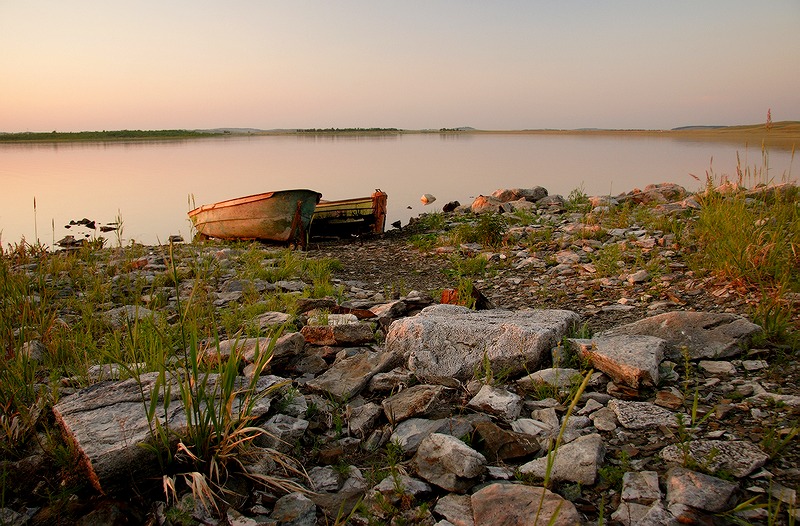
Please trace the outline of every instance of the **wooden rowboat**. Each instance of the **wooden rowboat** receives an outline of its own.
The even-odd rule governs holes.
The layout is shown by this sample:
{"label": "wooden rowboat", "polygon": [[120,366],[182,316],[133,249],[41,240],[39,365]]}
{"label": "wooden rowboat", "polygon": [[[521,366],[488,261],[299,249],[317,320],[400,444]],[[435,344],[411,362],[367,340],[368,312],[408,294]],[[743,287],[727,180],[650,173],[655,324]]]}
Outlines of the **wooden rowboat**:
{"label": "wooden rowboat", "polygon": [[316,206],[311,227],[311,237],[346,237],[367,234],[378,234],[383,232],[385,227],[387,199],[387,194],[378,189],[371,196],[333,201],[320,201]]}
{"label": "wooden rowboat", "polygon": [[305,189],[295,189],[263,193],[224,201],[208,205],[203,205],[189,212],[188,215],[200,236],[229,240],[238,239],[250,239],[299,244],[305,246],[306,238],[315,208],[321,197],[320,193]]}

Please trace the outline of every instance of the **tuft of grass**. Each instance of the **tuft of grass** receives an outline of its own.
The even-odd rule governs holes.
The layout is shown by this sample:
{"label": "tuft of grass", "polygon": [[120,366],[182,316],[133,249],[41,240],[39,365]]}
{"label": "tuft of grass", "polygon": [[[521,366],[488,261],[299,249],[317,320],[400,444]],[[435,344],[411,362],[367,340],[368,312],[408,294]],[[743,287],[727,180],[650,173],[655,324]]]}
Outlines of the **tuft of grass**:
{"label": "tuft of grass", "polygon": [[434,213],[428,213],[422,214],[415,219],[412,224],[417,229],[423,231],[439,231],[444,229],[447,224],[447,218],[443,212],[436,212]]}
{"label": "tuft of grass", "polygon": [[473,257],[463,258],[459,256],[454,256],[450,257],[450,262],[451,268],[445,272],[454,277],[483,277],[486,273],[489,266],[489,260],[481,254]]}
{"label": "tuft of grass", "polygon": [[797,191],[786,191],[768,201],[750,201],[743,192],[730,196],[714,192],[708,193],[703,200],[703,206],[696,221],[693,233],[696,241],[700,246],[696,256],[701,264],[732,280],[742,280],[750,284],[783,284],[795,290],[800,284],[797,267],[800,263],[800,209],[797,205]]}
{"label": "tuft of grass", "polygon": [[450,236],[452,243],[456,245],[464,243],[478,243],[485,247],[494,248],[499,248],[503,243],[503,237],[507,226],[505,218],[501,214],[485,213],[478,216],[477,221],[466,223],[461,223],[455,226],[450,232]]}
{"label": "tuft of grass", "polygon": [[421,251],[429,251],[439,246],[440,242],[439,235],[434,233],[423,233],[421,234],[415,234],[411,236],[409,242],[412,246]]}
{"label": "tuft of grass", "polygon": [[769,455],[771,459],[775,459],[779,457],[786,448],[794,441],[796,437],[800,436],[800,426],[796,425],[790,428],[778,429],[771,427],[765,429],[761,444],[762,449]]}
{"label": "tuft of grass", "polygon": [[[619,275],[624,265],[624,251],[621,244],[617,242],[604,244],[602,248],[589,255],[590,260],[597,270],[597,277],[609,277]],[[622,267],[620,264],[622,261]]]}
{"label": "tuft of grass", "polygon": [[481,363],[475,366],[474,374],[474,378],[485,385],[496,386],[502,385],[506,383],[511,373],[511,369],[507,367],[495,372],[493,368],[491,362],[486,352],[484,352]]}
{"label": "tuft of grass", "polygon": [[[89,374],[92,369],[119,370],[119,378],[141,379],[144,372],[156,372],[154,396],[142,395],[142,411],[148,420],[154,449],[164,475],[165,492],[194,491],[196,499],[210,507],[222,496],[225,476],[245,471],[242,462],[253,439],[264,431],[253,421],[260,396],[269,396],[269,391],[254,388],[271,355],[271,347],[258,352],[253,376],[240,376],[244,363],[241,356],[208,365],[202,361],[200,349],[220,339],[220,334],[263,336],[262,331],[247,321],[266,310],[292,311],[296,295],[274,293],[262,297],[247,289],[239,306],[221,309],[214,305],[216,288],[232,268],[251,280],[290,277],[314,283],[309,293],[317,295],[330,290],[331,275],[339,263],[334,260],[308,261],[305,256],[247,245],[231,245],[223,254],[188,246],[170,246],[168,254],[160,255],[169,270],[145,274],[138,259],[147,254],[140,248],[102,249],[100,243],[90,243],[78,250],[52,253],[47,248],[23,242],[0,252],[0,444],[3,458],[13,459],[28,454],[34,443],[40,445],[56,467],[74,465],[75,452],[64,443],[49,414],[65,381],[77,388],[108,378],[109,373]],[[108,324],[101,313],[120,303],[135,309],[154,308],[156,315],[130,319],[120,327]],[[168,429],[166,416],[178,394],[190,425],[185,429]],[[257,483],[294,492],[300,485],[277,475],[259,479]],[[298,481],[304,476],[292,458],[283,456],[272,458],[291,477]],[[67,498],[79,488],[67,481],[53,498]],[[0,476],[2,499],[17,497]],[[39,354],[34,357],[27,352],[35,345]],[[274,342],[281,332],[269,334]]]}
{"label": "tuft of grass", "polygon": [[[799,340],[793,333],[800,329],[796,305],[786,299],[788,294],[800,293],[800,189],[795,185],[780,185],[770,188],[765,179],[768,172],[766,155],[763,169],[737,169],[738,180],[734,183],[708,172],[705,191],[701,197],[702,207],[687,236],[695,246],[689,262],[696,268],[709,269],[721,277],[744,286],[758,299],[751,309],[752,318],[765,329],[765,339],[778,343],[789,343],[796,348]],[[745,190],[745,182],[756,182],[755,192]]]}
{"label": "tuft of grass", "polygon": [[574,212],[586,212],[590,207],[590,203],[588,195],[585,193],[583,185],[580,186],[574,189],[568,194],[565,204],[567,211]]}
{"label": "tuft of grass", "polygon": [[548,248],[553,242],[554,227],[548,225],[541,228],[535,228],[529,232],[524,242],[527,247],[534,250],[538,250]]}

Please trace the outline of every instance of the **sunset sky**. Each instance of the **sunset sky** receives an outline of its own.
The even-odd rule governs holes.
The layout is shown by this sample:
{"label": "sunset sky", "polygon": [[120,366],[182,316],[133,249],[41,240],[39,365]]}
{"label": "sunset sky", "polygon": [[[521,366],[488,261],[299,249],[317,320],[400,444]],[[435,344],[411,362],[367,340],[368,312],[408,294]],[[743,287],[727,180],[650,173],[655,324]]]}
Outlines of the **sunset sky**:
{"label": "sunset sky", "polygon": [[589,127],[662,129],[697,124],[739,124],[763,122],[770,108],[773,120],[800,120],[800,0],[608,1],[542,0],[454,1],[428,0],[397,1],[143,0],[129,1],[0,0],[0,132],[239,127],[261,128],[394,127],[412,129],[469,126],[482,129],[573,128]]}

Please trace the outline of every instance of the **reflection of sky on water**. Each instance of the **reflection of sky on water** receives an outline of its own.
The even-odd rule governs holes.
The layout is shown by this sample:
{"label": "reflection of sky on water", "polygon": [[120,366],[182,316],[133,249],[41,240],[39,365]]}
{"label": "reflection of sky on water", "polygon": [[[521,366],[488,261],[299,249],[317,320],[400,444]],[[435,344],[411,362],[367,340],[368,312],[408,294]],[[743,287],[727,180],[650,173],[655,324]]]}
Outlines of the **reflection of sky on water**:
{"label": "reflection of sky on water", "polygon": [[[682,142],[654,137],[592,137],[525,135],[442,135],[434,133],[417,135],[362,136],[338,135],[228,137],[216,139],[164,141],[85,143],[0,144],[0,229],[4,246],[22,239],[33,240],[36,224],[40,240],[49,243],[73,232],[62,227],[72,219],[90,218],[101,223],[113,222],[119,214],[123,221],[123,239],[152,244],[179,233],[188,238],[190,230],[186,212],[196,205],[272,190],[307,187],[321,192],[327,200],[366,196],[378,187],[388,193],[389,223],[430,211],[439,211],[444,203],[455,199],[466,205],[477,195],[490,193],[498,188],[544,186],[552,194],[566,194],[581,185],[587,194],[616,194],[657,182],[674,182],[694,191],[702,185],[688,174],[704,178],[707,170],[735,178],[737,150],[743,166],[762,168],[761,149],[716,142]],[[790,152],[774,151],[769,154],[770,176],[778,181],[790,168]],[[426,192],[438,197],[433,205],[423,206],[418,198]],[[33,198],[38,206],[34,222]]]}

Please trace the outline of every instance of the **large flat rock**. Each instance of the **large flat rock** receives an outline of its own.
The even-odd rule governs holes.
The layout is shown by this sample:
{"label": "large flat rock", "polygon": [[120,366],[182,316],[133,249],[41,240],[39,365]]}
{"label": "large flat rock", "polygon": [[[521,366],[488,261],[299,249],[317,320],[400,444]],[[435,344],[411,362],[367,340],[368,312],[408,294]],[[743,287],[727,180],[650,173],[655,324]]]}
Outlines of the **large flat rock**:
{"label": "large flat rock", "polygon": [[[605,451],[601,435],[595,433],[577,438],[572,442],[563,445],[556,450],[555,459],[552,463],[551,479],[555,481],[569,481],[587,485],[591,485],[595,483],[598,471],[603,462]],[[519,467],[520,474],[531,474],[539,478],[545,479],[548,466],[548,457],[540,457]]]}
{"label": "large flat rock", "polygon": [[[74,443],[78,452],[80,465],[85,470],[92,485],[100,492],[113,492],[126,488],[130,488],[130,484],[156,474],[158,470],[157,459],[151,448],[141,446],[154,444],[151,430],[155,423],[179,434],[186,430],[187,420],[183,405],[179,397],[178,378],[168,379],[170,398],[165,412],[163,390],[154,393],[158,373],[142,373],[139,383],[134,379],[96,384],[63,399],[53,407],[53,412],[67,439]],[[282,379],[272,376],[264,376],[257,381],[256,393],[263,393]],[[158,399],[155,421],[149,422],[145,410],[154,395]],[[269,399],[264,399],[254,407],[253,416],[265,415],[269,408]],[[208,392],[213,392],[218,376],[209,374]],[[240,377],[243,387],[246,379]],[[238,411],[234,403],[233,412]]]}
{"label": "large flat rock", "polygon": [[682,463],[686,454],[698,465],[704,466],[709,472],[725,471],[738,478],[745,477],[757,469],[765,465],[769,458],[760,448],[751,442],[738,440],[729,441],[717,440],[692,440],[685,452],[676,444],[668,446],[662,450],[660,454],[663,459],[669,462]]}
{"label": "large flat rock", "polygon": [[679,358],[684,349],[691,359],[722,358],[738,355],[749,342],[751,337],[761,331],[761,327],[738,315],[727,313],[719,313],[684,311],[675,311],[654,316],[629,324],[619,326],[604,332],[600,336],[605,337],[627,335],[645,335],[657,337],[666,341],[672,358]]}
{"label": "large flat rock", "polygon": [[386,350],[403,357],[407,362],[409,369],[423,382],[448,385],[473,378],[477,370],[485,365],[485,358],[494,372],[516,374],[537,369],[553,347],[580,318],[575,312],[564,310],[532,310],[512,311],[499,309],[476,311],[453,305],[435,305],[423,309],[417,316],[401,319],[391,325],[386,338]]}

